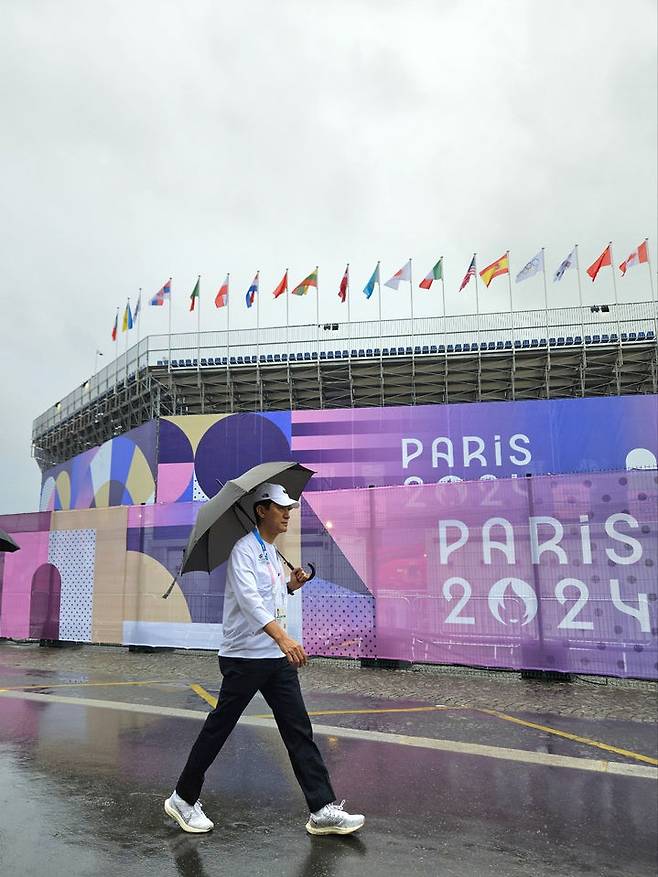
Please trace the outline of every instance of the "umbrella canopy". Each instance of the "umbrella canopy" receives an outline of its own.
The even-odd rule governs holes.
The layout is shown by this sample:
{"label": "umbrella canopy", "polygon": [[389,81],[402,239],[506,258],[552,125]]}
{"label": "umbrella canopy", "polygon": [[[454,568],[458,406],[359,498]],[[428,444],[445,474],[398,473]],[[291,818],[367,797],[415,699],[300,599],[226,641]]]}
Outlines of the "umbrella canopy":
{"label": "umbrella canopy", "polygon": [[16,543],[10,535],[4,531],[5,530],[0,529],[0,552],[12,552],[19,550],[20,546]]}
{"label": "umbrella canopy", "polygon": [[248,495],[264,482],[276,483],[284,487],[293,499],[298,500],[313,471],[297,463],[284,461],[259,464],[238,478],[227,482],[216,495],[201,507],[189,539],[181,569],[181,574],[192,571],[211,571],[227,560],[235,543],[254,526],[252,505]]}

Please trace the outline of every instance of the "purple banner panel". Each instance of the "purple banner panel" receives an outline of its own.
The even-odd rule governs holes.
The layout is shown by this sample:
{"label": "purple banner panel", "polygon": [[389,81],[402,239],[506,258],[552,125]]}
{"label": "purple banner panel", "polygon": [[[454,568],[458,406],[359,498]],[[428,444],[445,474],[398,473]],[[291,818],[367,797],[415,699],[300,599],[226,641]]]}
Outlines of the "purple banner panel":
{"label": "purple banner panel", "polygon": [[374,598],[377,657],[422,662],[549,670],[653,679],[658,678],[658,471],[646,470],[324,492],[306,493],[306,501],[345,559]]}

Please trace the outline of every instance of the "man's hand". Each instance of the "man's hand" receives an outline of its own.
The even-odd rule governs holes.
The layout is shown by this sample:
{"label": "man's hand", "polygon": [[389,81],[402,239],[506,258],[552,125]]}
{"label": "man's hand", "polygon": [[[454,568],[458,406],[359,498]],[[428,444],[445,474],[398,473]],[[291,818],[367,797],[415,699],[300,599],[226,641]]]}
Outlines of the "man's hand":
{"label": "man's hand", "polygon": [[285,631],[277,622],[273,620],[264,626],[263,630],[272,638],[291,664],[296,667],[305,666],[308,662],[308,657],[302,646],[296,641],[288,635]]}
{"label": "man's hand", "polygon": [[284,636],[276,640],[278,646],[293,666],[298,667],[305,666],[308,662],[308,658],[306,652],[300,644],[286,634]]}
{"label": "man's hand", "polygon": [[299,567],[292,571],[289,583],[289,588],[292,590],[297,590],[310,579],[310,576],[303,568]]}

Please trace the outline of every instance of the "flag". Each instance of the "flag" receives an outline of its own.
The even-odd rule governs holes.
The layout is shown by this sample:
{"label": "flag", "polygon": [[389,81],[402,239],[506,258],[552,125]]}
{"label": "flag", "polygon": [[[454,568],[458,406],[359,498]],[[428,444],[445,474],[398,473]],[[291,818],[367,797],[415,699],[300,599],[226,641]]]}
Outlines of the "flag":
{"label": "flag", "polygon": [[227,274],[225,279],[222,285],[221,285],[215,298],[215,304],[217,308],[221,308],[227,306],[228,297],[229,289],[229,274]]}
{"label": "flag", "polygon": [[344,274],[341,280],[339,288],[338,296],[341,302],[345,303],[347,296],[349,281],[349,265],[347,265]]}
{"label": "flag", "polygon": [[405,281],[411,281],[411,260],[408,261],[402,268],[387,281],[386,281],[384,285],[397,291],[399,287],[400,282]]}
{"label": "flag", "polygon": [[627,269],[635,266],[639,264],[648,262],[648,247],[646,239],[642,244],[628,256],[626,260],[619,265],[622,275],[625,275]]}
{"label": "flag", "polygon": [[489,265],[479,272],[479,275],[482,279],[486,287],[488,287],[494,278],[503,274],[509,274],[509,258],[507,253],[505,255]]}
{"label": "flag", "polygon": [[128,301],[123,315],[122,326],[122,333],[133,328],[133,319],[131,311],[129,302]]}
{"label": "flag", "polygon": [[141,288],[139,294],[138,298],[133,315],[133,321],[134,323],[137,319],[140,313],[141,309]]}
{"label": "flag", "polygon": [[288,291],[288,271],[286,268],[283,278],[277,286],[273,293],[274,298],[277,298]]}
{"label": "flag", "polygon": [[118,327],[118,308],[115,317],[115,319],[111,335],[112,339],[112,341],[116,341],[117,339]]}
{"label": "flag", "polygon": [[474,277],[476,272],[476,265],[475,254],[472,259],[466,274],[463,279],[459,289],[460,292],[467,286],[470,281],[471,277]]}
{"label": "flag", "polygon": [[309,288],[314,287],[317,289],[318,283],[318,267],[299,284],[292,290],[292,295],[307,295]]}
{"label": "flag", "polygon": [[196,301],[200,298],[200,277],[199,277],[192,292],[190,296],[190,303],[189,310],[190,312],[195,310]]}
{"label": "flag", "polygon": [[576,249],[574,248],[567,257],[563,260],[554,274],[553,281],[556,282],[560,281],[567,270],[576,267]]}
{"label": "flag", "polygon": [[443,257],[441,257],[431,270],[420,283],[418,287],[425,289],[430,289],[434,280],[443,279]]}
{"label": "flag", "polygon": [[381,285],[380,276],[380,269],[378,262],[374,271],[365,287],[363,291],[368,300],[372,295],[374,290],[375,284]]}
{"label": "flag", "polygon": [[544,271],[544,255],[543,250],[540,250],[524,267],[517,275],[515,282],[518,283]]}
{"label": "flag", "polygon": [[245,299],[247,308],[251,308],[254,303],[255,297],[258,293],[259,287],[259,272],[257,272],[246,294]]}
{"label": "flag", "polygon": [[165,301],[169,299],[171,291],[171,277],[154,296],[150,299],[149,304],[153,306],[160,306],[164,305]]}
{"label": "flag", "polygon": [[595,262],[587,268],[587,273],[591,278],[593,283],[594,282],[599,271],[602,267],[611,266],[611,245],[609,244]]}

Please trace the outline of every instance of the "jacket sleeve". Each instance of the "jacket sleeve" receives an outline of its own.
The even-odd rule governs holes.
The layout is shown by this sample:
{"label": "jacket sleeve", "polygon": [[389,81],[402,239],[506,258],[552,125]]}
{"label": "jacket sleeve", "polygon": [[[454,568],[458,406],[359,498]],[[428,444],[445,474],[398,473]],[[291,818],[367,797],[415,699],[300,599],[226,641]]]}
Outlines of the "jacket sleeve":
{"label": "jacket sleeve", "polygon": [[227,583],[232,589],[239,607],[242,613],[255,633],[262,629],[268,623],[275,620],[271,611],[266,607],[257,587],[257,580],[253,568],[253,561],[249,554],[238,549],[231,553],[227,568]]}

